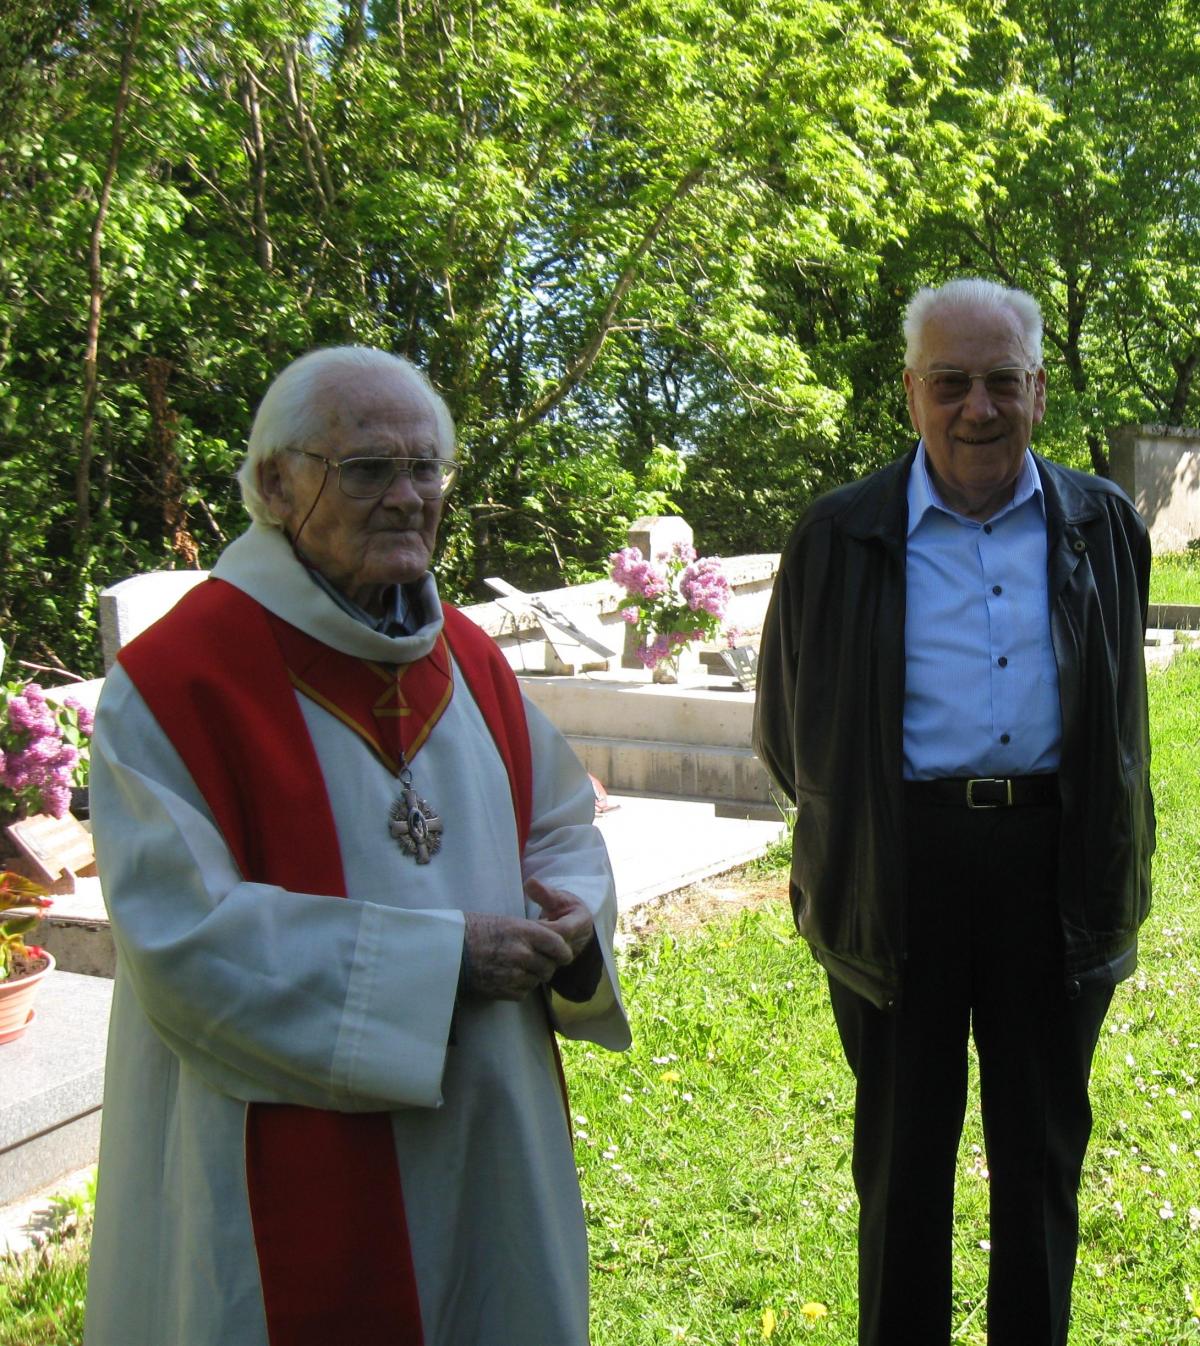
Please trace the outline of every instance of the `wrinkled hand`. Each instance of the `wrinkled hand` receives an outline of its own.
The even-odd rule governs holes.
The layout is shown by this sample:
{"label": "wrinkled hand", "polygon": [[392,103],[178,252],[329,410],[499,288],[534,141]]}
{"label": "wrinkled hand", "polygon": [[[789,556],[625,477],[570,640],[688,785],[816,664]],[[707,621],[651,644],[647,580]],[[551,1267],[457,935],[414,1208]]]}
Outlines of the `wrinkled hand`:
{"label": "wrinkled hand", "polygon": [[465,961],[463,991],[482,998],[520,1001],[535,987],[549,980],[560,967],[568,965],[576,955],[571,946],[553,922],[479,913],[465,913]]}
{"label": "wrinkled hand", "polygon": [[525,896],[540,907],[543,913],[539,923],[559,934],[571,948],[572,960],[584,951],[592,940],[594,929],[591,913],[582,900],[568,891],[549,887],[535,877],[525,882]]}

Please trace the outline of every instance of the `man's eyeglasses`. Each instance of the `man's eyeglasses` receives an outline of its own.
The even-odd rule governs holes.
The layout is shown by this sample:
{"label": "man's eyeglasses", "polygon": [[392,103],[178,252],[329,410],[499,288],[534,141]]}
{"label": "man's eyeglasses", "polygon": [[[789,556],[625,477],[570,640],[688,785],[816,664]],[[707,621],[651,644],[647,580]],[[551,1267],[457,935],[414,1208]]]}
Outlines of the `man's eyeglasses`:
{"label": "man's eyeglasses", "polygon": [[406,457],[362,456],[338,460],[300,449],[289,450],[322,463],[327,474],[331,467],[337,472],[339,488],[348,498],[364,500],[378,498],[388,490],[398,474],[405,474],[410,478],[414,491],[423,499],[438,499],[450,491],[457,477],[459,466],[454,460],[429,457],[410,458]]}
{"label": "man's eyeglasses", "polygon": [[1032,370],[1022,367],[999,367],[982,374],[970,374],[964,370],[952,368],[933,369],[924,374],[915,375],[936,402],[949,405],[965,400],[969,395],[975,380],[982,380],[989,396],[996,401],[1015,400],[1026,391]]}

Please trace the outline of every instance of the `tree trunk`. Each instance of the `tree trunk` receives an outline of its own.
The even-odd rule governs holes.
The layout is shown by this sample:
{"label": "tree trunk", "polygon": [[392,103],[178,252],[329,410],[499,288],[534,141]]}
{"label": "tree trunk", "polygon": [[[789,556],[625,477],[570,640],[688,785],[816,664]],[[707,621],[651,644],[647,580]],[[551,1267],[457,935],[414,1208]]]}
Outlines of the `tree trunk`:
{"label": "tree trunk", "polygon": [[143,14],[143,3],[137,3],[130,17],[128,35],[122,57],[108,158],[89,243],[89,307],[83,367],[84,387],[80,447],[75,480],[75,538],[77,554],[82,555],[86,550],[91,527],[91,475],[94,452],[95,418],[98,389],[98,353],[103,301],[102,249],[105,225],[117,172],[124,133],[124,118],[130,95],[134,60]]}
{"label": "tree trunk", "polygon": [[183,501],[183,480],[175,445],[178,415],[168,404],[167,385],[172,368],[170,362],[159,357],[149,357],[146,362],[147,391],[152,423],[152,445],[157,467],[159,500],[165,534],[174,553],[182,559],[189,568],[199,568],[199,548],[188,527],[187,511]]}

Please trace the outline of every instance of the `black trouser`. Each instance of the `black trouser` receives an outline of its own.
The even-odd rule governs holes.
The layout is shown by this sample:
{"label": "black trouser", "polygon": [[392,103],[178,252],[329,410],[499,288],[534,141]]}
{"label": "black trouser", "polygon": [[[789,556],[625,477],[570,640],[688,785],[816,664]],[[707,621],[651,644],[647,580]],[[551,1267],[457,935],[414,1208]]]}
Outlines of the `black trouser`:
{"label": "black trouser", "polygon": [[908,802],[908,938],[901,1009],[886,1013],[831,979],[831,997],[843,1047],[857,1080],[853,1171],[860,1202],[859,1260],[860,1346],[948,1346],[951,1328],[951,1247],[955,1166],[966,1101],[968,1032],[973,1031],[979,1057],[982,1113],[990,1182],[989,1346],[1065,1346],[1078,1233],[1077,1188],[1092,1121],[1087,1089],[1091,1061],[1112,990],[1104,986],[1067,998],[1054,896],[1059,818],[1057,805],[978,810]]}

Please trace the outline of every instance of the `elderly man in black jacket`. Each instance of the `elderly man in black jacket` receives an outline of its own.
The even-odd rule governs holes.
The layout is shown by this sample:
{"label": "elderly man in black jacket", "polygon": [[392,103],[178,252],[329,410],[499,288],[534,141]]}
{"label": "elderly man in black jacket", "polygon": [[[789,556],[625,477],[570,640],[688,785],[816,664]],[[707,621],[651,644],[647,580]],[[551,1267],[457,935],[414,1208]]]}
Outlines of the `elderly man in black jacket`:
{"label": "elderly man in black jacket", "polygon": [[1115,984],[1135,969],[1137,931],[1148,910],[1154,833],[1143,648],[1150,556],[1146,527],[1126,497],[1109,482],[1039,459],[1028,446],[1046,405],[1040,314],[1030,295],[969,278],[918,293],[907,309],[905,391],[920,443],[904,459],[814,502],[788,540],[763,634],[755,738],[762,759],[796,807],[790,892],[798,928],[827,972],[835,1018],[857,1085],[853,1170],[859,1198],[860,1346],[948,1346],[951,1329],[951,1241],[955,1161],[966,1101],[968,1035],[977,1043],[991,1202],[989,1346],[1065,1346],[1078,1232],[1077,1190],[1090,1128],[1089,1066]]}

